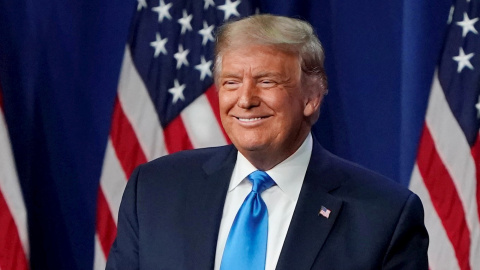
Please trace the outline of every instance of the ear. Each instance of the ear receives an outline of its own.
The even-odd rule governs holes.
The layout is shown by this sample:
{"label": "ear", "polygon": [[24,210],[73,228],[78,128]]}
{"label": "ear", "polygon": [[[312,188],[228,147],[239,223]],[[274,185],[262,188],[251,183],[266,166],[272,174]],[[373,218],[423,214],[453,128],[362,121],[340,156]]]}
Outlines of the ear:
{"label": "ear", "polygon": [[318,113],[320,108],[320,106],[323,96],[320,94],[315,94],[313,95],[312,95],[305,100],[304,115],[307,118],[312,116]]}

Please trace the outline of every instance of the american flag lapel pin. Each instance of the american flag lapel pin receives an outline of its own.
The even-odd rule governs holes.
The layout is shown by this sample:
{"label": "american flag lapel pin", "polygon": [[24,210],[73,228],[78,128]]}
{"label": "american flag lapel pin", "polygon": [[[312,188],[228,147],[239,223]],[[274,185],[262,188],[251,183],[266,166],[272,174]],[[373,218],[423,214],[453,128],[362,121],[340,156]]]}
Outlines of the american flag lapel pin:
{"label": "american flag lapel pin", "polygon": [[319,217],[320,215],[328,219],[331,212],[331,210],[327,209],[325,206],[321,206],[321,208],[318,214]]}

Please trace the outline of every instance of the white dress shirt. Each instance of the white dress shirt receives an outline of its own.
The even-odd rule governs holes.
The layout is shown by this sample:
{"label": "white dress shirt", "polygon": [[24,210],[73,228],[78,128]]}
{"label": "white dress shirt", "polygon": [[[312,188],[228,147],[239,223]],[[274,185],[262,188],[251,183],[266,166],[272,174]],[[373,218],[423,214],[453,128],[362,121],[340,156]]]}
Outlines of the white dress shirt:
{"label": "white dress shirt", "polygon": [[[292,155],[271,169],[265,172],[278,184],[264,191],[261,196],[267,206],[268,212],[268,235],[266,261],[265,270],[275,270],[280,254],[294,211],[303,182],[311,155],[313,144],[312,137],[310,133],[298,150]],[[238,151],[235,167],[232,174],[224,208],[218,236],[214,270],[219,270],[224,250],[230,229],[237,213],[242,204],[252,188],[252,184],[247,178],[248,175],[257,169]]]}

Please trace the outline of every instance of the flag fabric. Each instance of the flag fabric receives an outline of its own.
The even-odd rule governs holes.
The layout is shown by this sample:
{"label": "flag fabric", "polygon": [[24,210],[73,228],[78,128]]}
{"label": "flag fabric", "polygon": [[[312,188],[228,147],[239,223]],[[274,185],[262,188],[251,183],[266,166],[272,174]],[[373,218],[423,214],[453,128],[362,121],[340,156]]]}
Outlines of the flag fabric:
{"label": "flag fabric", "polygon": [[228,144],[229,140],[221,127],[219,117],[217,96],[212,77],[214,37],[214,31],[223,21],[254,13],[254,7],[246,0],[229,1],[196,1],[138,0],[129,38],[125,51],[109,137],[103,165],[98,196],[94,269],[101,269],[105,268],[105,261],[116,234],[117,216],[122,194],[128,178],[136,166],[160,156],[182,150]]}
{"label": "flag fabric", "polygon": [[29,269],[28,254],[29,256],[29,246],[27,226],[26,208],[24,202],[11,149],[8,131],[3,112],[2,90],[0,85],[0,181],[0,269],[17,270],[22,270]]}
{"label": "flag fabric", "polygon": [[434,76],[418,152],[409,187],[421,197],[425,210],[425,222],[430,236],[429,257],[430,269],[480,269],[480,139],[479,135],[480,117],[480,36],[478,32],[480,28],[480,2],[475,0],[456,0],[450,11],[448,22],[448,31],[441,58]]}

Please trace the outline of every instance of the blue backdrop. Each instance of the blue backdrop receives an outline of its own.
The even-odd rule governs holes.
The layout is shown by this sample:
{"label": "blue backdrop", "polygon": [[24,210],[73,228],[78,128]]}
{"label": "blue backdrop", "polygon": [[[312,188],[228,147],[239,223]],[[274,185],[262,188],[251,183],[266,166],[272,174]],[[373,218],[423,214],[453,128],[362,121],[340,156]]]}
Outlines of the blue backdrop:
{"label": "blue backdrop", "polygon": [[[3,90],[5,112],[22,188],[28,210],[32,269],[91,269],[93,262],[93,241],[97,192],[118,78],[131,18],[136,6],[133,0],[82,0],[0,0],[0,80]],[[426,0],[347,0],[343,1],[325,0],[261,0],[261,11],[307,19],[314,25],[326,50],[326,62],[330,92],[323,105],[321,119],[313,130],[327,148],[344,158],[360,163],[407,186],[415,159],[417,145],[424,118],[431,81],[444,37],[451,0],[430,1]]]}

